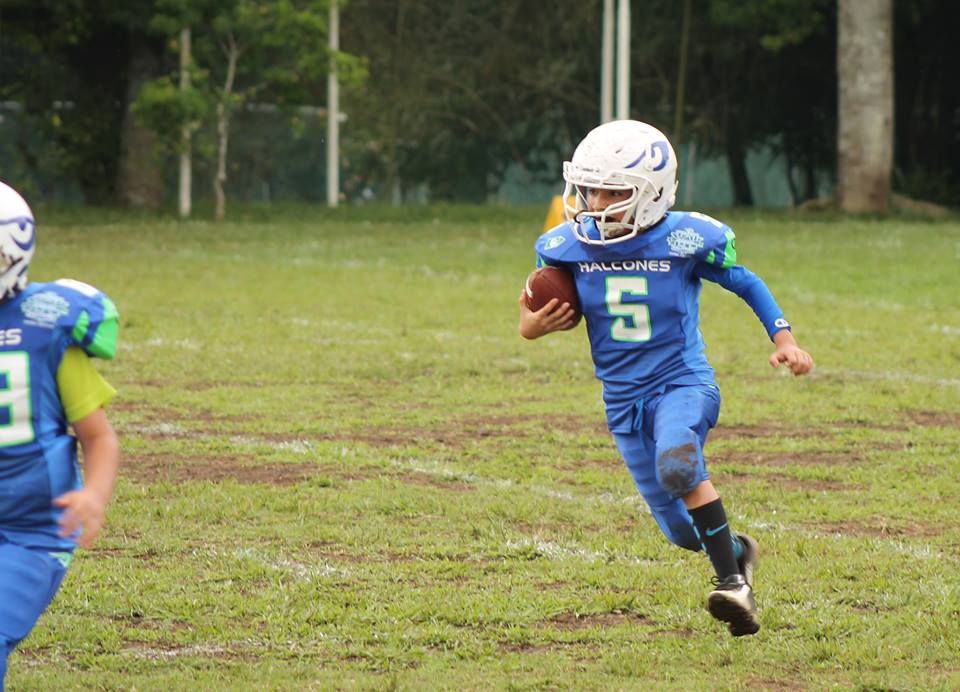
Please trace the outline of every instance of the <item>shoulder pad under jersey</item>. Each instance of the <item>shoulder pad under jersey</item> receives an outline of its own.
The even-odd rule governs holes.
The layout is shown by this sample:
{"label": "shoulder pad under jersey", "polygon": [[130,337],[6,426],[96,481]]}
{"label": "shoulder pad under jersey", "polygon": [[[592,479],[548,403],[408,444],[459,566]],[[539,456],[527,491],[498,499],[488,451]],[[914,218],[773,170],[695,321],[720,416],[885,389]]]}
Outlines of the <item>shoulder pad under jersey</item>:
{"label": "shoulder pad under jersey", "polygon": [[729,268],[736,264],[736,241],[734,232],[729,226],[709,216],[696,212],[679,212],[682,216],[666,238],[672,256],[691,257],[721,268]]}
{"label": "shoulder pad under jersey", "polygon": [[579,243],[567,221],[540,235],[535,244],[535,250],[539,259],[546,264],[552,264],[564,261],[565,254],[578,247]]}
{"label": "shoulder pad under jersey", "polygon": [[115,356],[119,322],[119,314],[114,304],[109,297],[94,287],[82,282],[71,279],[60,279],[50,285],[71,303],[72,308],[62,325],[69,333],[72,342],[83,349],[89,356],[107,359],[111,359]]}

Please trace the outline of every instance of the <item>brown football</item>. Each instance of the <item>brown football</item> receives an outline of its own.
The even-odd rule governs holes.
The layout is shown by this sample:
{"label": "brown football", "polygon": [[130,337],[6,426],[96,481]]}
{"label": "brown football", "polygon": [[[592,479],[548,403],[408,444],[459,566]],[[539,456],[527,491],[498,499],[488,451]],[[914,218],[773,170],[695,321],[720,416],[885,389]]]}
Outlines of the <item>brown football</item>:
{"label": "brown football", "polygon": [[577,292],[572,274],[566,270],[550,266],[546,266],[532,272],[527,279],[525,289],[525,303],[530,310],[537,311],[553,298],[557,298],[560,304],[565,302],[570,304],[574,311],[574,322],[573,327],[577,325],[582,317]]}

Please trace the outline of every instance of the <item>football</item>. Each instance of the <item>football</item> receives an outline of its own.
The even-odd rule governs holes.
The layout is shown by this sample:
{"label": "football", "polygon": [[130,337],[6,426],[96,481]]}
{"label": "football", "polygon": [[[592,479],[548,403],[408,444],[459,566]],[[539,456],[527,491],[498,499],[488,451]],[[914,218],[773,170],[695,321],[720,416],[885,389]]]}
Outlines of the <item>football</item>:
{"label": "football", "polygon": [[532,272],[527,279],[525,289],[525,303],[530,310],[537,311],[553,298],[557,298],[561,304],[565,302],[569,303],[574,312],[574,322],[572,326],[579,324],[582,316],[573,276],[570,272],[556,267],[546,266]]}

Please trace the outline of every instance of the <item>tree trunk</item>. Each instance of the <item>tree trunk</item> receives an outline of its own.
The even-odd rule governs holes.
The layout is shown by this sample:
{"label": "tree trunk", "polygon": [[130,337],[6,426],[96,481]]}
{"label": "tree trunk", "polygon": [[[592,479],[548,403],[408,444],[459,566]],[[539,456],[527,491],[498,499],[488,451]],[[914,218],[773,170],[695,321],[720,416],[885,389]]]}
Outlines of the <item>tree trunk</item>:
{"label": "tree trunk", "polygon": [[890,201],[893,146],[893,81],[892,0],[839,0],[838,15],[838,169],[837,200],[841,209],[852,212],[875,212],[887,209]]}
{"label": "tree trunk", "polygon": [[230,113],[229,102],[233,89],[239,50],[231,35],[229,42],[227,52],[228,63],[227,74],[221,98],[217,106],[218,163],[216,174],[213,181],[215,200],[215,221],[223,221],[225,217],[225,195],[224,186],[227,180],[227,157]]}
{"label": "tree trunk", "polygon": [[144,82],[156,76],[158,61],[152,50],[152,45],[141,36],[132,35],[130,39],[130,59],[124,111],[120,136],[120,158],[118,167],[116,188],[121,203],[132,208],[155,210],[161,207],[163,199],[162,168],[155,149],[156,139],[153,131],[141,124],[131,110],[131,105]]}
{"label": "tree trunk", "polygon": [[741,139],[735,125],[728,128],[726,144],[726,152],[729,172],[733,189],[734,206],[753,206],[752,193],[746,167],[746,152],[743,147]]}

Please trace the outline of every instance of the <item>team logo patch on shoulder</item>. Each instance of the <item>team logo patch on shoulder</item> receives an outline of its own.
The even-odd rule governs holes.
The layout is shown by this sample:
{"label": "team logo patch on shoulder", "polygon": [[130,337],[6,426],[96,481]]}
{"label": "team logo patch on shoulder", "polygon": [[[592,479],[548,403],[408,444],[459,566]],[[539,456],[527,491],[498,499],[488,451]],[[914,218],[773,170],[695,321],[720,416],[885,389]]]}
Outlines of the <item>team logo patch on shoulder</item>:
{"label": "team logo patch on shoulder", "polygon": [[565,242],[566,238],[562,235],[558,235],[550,238],[546,241],[544,248],[546,250],[550,250],[557,247],[561,245]]}
{"label": "team logo patch on shoulder", "polygon": [[46,291],[30,296],[21,305],[21,309],[25,317],[25,323],[29,325],[52,328],[61,317],[70,313],[70,302],[55,292]]}
{"label": "team logo patch on shoulder", "polygon": [[666,239],[670,249],[670,254],[674,256],[685,257],[691,256],[704,247],[705,243],[704,237],[691,228],[680,228],[672,231]]}

